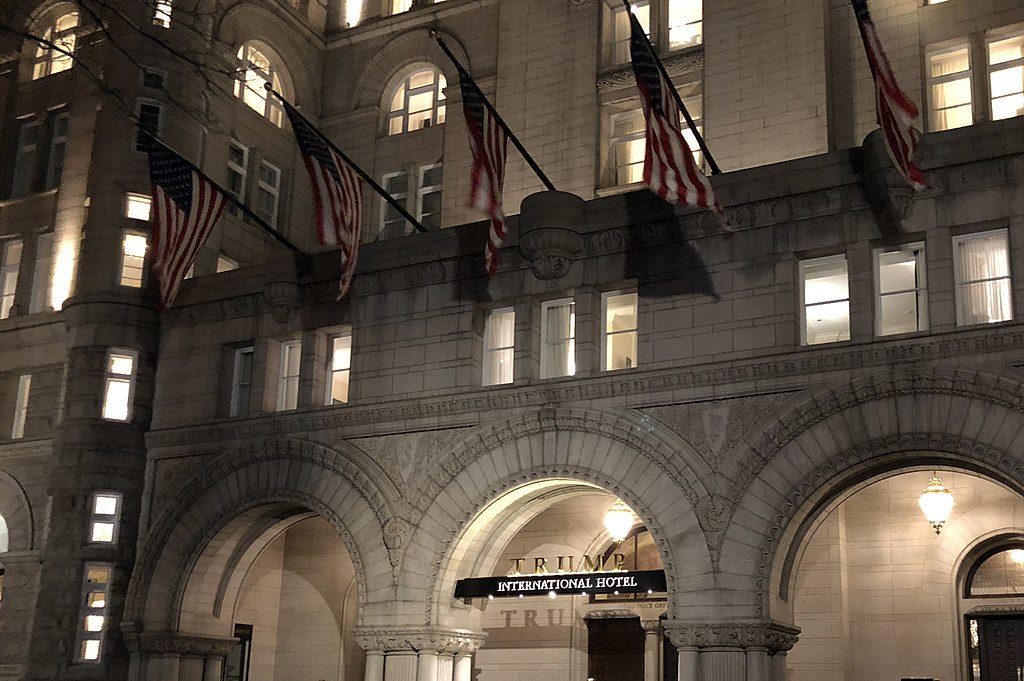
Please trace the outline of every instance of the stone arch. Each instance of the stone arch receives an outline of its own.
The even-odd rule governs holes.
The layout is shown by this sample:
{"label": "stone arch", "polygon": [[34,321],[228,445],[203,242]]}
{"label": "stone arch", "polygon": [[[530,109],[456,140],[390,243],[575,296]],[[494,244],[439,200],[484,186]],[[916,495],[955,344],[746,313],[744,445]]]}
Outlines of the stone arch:
{"label": "stone arch", "polygon": [[[364,68],[356,82],[351,105],[352,110],[379,106],[387,86],[392,80],[393,75],[404,67],[417,62],[428,62],[440,69],[449,84],[458,83],[458,73],[426,29],[416,29],[402,34],[391,40],[371,58]],[[467,70],[472,71],[468,56],[464,48],[456,38],[442,31],[441,34],[448,46]]]}
{"label": "stone arch", "polygon": [[[391,591],[392,579],[391,567],[381,528],[394,518],[386,493],[375,476],[337,449],[302,440],[284,440],[247,445],[210,461],[183,483],[151,526],[137,561],[127,599],[125,620],[133,620],[149,631],[177,631],[182,602],[191,576],[201,571],[209,586],[207,593],[221,592],[224,585],[223,568],[241,561],[240,551],[230,551],[216,558],[226,532],[245,533],[247,525],[238,523],[239,518],[258,523],[278,513],[277,521],[282,527],[299,514],[318,514],[328,521],[343,540],[355,567],[360,605]],[[274,529],[271,522],[260,533],[250,534],[252,541]]]}
{"label": "stone arch", "polygon": [[[452,559],[463,560],[470,528],[488,512],[498,518],[505,509],[520,509],[543,497],[545,484],[571,489],[578,487],[600,488],[623,498],[646,523],[662,556],[674,608],[692,604],[680,591],[684,579],[690,594],[707,587],[713,578],[710,555],[697,509],[709,498],[706,483],[711,473],[691,450],[657,424],[634,413],[586,409],[528,411],[467,436],[417,487],[431,491],[410,502],[424,511],[410,538],[399,588],[410,593],[430,593],[422,623],[442,626],[459,619],[462,606],[451,598],[450,588],[456,570]],[[491,511],[500,499],[503,508]]]}
{"label": "stone arch", "polygon": [[853,490],[873,479],[916,467],[946,467],[971,472],[988,478],[1016,492],[1024,493],[1024,462],[1008,454],[1024,447],[1024,398],[1017,381],[975,370],[933,368],[926,370],[897,370],[863,376],[813,393],[789,411],[778,415],[756,441],[746,443],[735,462],[729,496],[736,500],[723,542],[720,563],[725,570],[737,565],[751,565],[749,615],[759,617],[792,616],[787,589],[803,542],[830,507]]}
{"label": "stone arch", "polygon": [[8,534],[8,542],[7,551],[11,552],[32,550],[36,548],[35,535],[35,523],[34,514],[28,497],[25,490],[16,478],[6,471],[0,470],[0,515],[6,523]]}

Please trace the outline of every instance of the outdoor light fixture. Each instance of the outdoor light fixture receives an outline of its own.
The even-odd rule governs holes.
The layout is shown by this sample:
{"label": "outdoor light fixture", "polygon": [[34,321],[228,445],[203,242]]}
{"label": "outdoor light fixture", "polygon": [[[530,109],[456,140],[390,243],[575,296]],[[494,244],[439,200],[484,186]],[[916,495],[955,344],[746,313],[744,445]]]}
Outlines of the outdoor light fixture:
{"label": "outdoor light fixture", "polygon": [[626,538],[633,526],[635,519],[633,512],[621,499],[616,499],[612,505],[604,515],[604,523],[605,527],[614,541],[620,542]]}
{"label": "outdoor light fixture", "polygon": [[952,494],[942,483],[941,479],[935,474],[929,481],[928,485],[919,497],[919,507],[935,530],[936,534],[940,533],[943,526],[947,521],[955,504]]}

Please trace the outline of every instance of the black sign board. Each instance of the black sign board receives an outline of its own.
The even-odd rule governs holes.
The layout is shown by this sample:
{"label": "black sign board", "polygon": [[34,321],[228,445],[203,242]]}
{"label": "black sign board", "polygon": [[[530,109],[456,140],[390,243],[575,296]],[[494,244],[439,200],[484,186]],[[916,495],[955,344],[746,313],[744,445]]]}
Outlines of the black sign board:
{"label": "black sign board", "polygon": [[663,570],[642,571],[611,571],[587,573],[557,573],[462,579],[456,583],[455,598],[466,598],[483,597],[504,598],[524,596],[596,594],[628,594],[666,592],[666,578]]}

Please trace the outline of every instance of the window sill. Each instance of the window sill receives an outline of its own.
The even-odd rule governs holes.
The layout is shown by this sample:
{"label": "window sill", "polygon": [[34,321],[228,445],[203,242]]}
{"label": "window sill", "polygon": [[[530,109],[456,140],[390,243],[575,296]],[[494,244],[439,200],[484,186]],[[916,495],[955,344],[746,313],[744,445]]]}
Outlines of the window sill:
{"label": "window sill", "polygon": [[646,186],[642,181],[624,185],[619,185],[608,187],[599,187],[595,189],[595,195],[600,198],[624,194],[645,189]]}
{"label": "window sill", "polygon": [[36,200],[41,200],[45,197],[51,197],[55,196],[60,187],[55,187],[49,189],[34,191],[22,196],[0,200],[0,209],[21,204],[30,202]]}

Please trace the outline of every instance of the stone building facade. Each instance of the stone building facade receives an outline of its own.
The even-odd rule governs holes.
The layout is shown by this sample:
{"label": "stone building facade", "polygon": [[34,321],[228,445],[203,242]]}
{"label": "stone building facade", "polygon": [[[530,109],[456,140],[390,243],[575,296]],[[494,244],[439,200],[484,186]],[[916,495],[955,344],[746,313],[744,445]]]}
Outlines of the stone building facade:
{"label": "stone building facade", "polygon": [[[990,643],[1015,631],[1024,612],[1024,578],[1013,572],[1024,547],[1024,326],[1024,117],[1024,8],[1015,0],[874,0],[871,8],[900,80],[924,110],[921,163],[932,186],[913,195],[898,182],[874,133],[872,88],[851,12],[843,0],[661,0],[640,6],[672,75],[724,172],[712,180],[737,232],[727,239],[709,214],[666,206],[636,183],[635,97],[621,55],[620,10],[599,0],[448,0],[441,2],[286,0],[128,3],[89,0],[0,7],[0,107],[4,158],[0,181],[0,679],[499,681],[518,679],[733,681],[1015,678],[991,658]],[[145,256],[147,172],[128,111],[199,165],[305,252],[292,254],[240,215],[224,215],[171,310],[158,314]],[[350,296],[337,301],[338,255],[316,246],[308,185],[288,125],[260,85],[275,85],[429,227],[416,235],[367,192],[359,268]],[[509,601],[453,598],[457,580],[508,574],[510,559],[596,555],[616,550],[600,518],[617,497],[636,513],[631,559],[664,571],[667,592],[628,599],[560,594]],[[497,275],[485,277],[481,257],[487,226],[466,206],[470,164],[454,69],[428,35],[437,27],[561,192],[545,192],[519,156],[510,157],[505,193],[511,232]],[[958,504],[937,535],[914,504],[934,471]]]}

